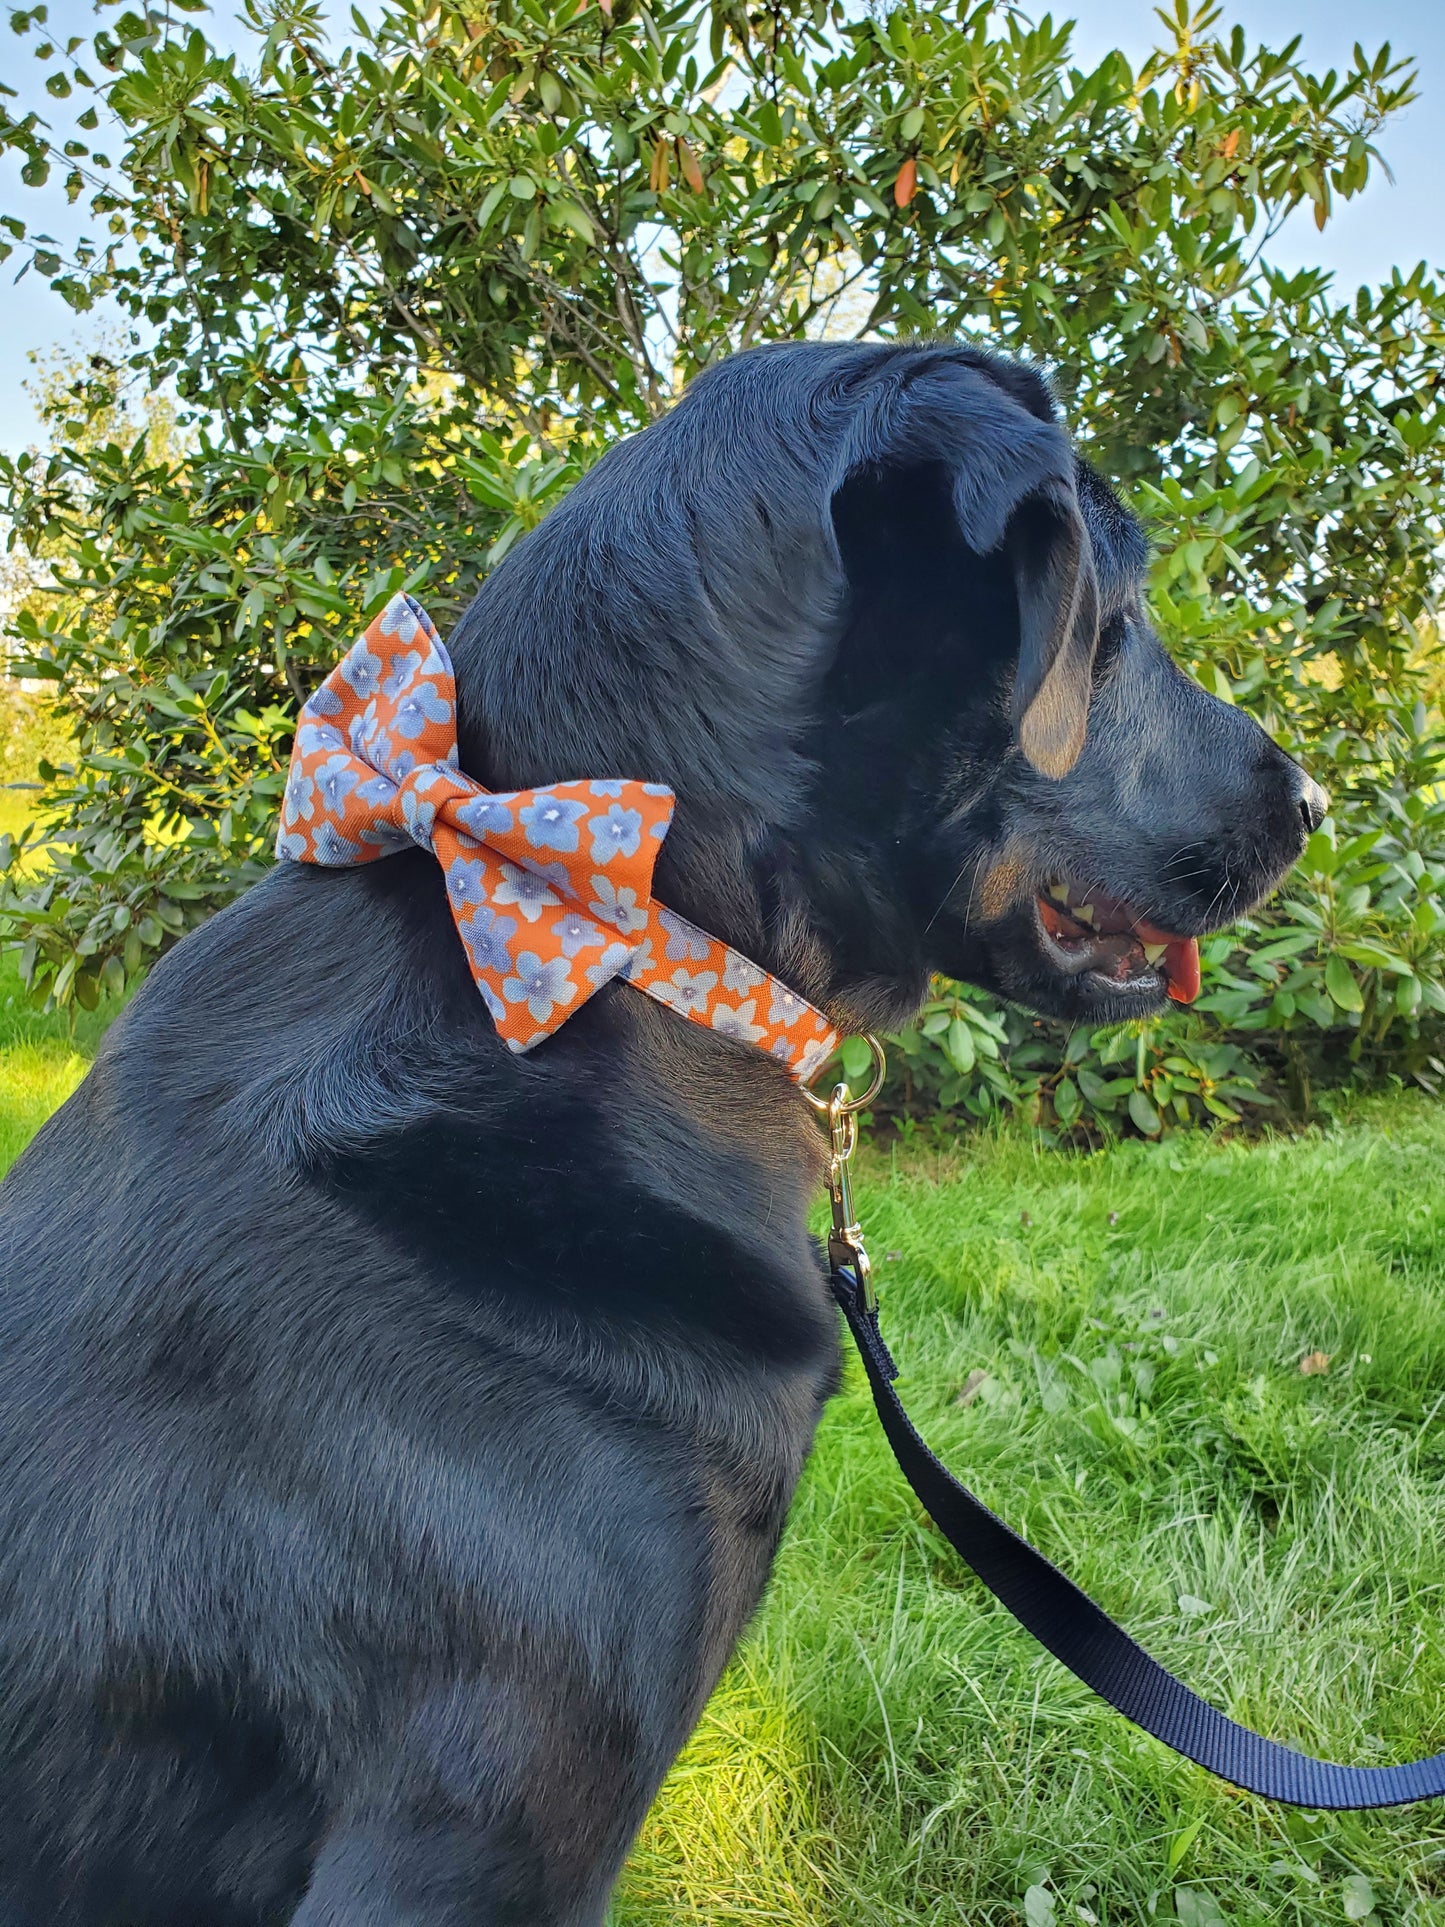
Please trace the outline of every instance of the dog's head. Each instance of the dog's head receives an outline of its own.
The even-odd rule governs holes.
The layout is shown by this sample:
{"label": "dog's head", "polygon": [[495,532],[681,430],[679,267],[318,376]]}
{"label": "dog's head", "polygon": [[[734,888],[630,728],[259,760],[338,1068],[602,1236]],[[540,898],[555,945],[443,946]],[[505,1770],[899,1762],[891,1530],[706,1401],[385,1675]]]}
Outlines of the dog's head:
{"label": "dog's head", "polygon": [[1196,988],[1196,940],[1261,900],[1291,865],[1326,804],[1321,790],[1241,711],[1205,693],[1169,661],[1141,602],[1146,549],[1137,523],[1073,450],[1043,383],[1031,370],[963,347],[804,344],[743,354],[702,376],[667,420],[611,453],[492,577],[456,634],[463,766],[497,787],[590,774],[640,775],[672,785],[680,805],[658,874],[658,894],[856,1025],[898,1022],[917,1004],[934,969],[977,983],[1046,1013],[1101,1022],[1144,1015]]}

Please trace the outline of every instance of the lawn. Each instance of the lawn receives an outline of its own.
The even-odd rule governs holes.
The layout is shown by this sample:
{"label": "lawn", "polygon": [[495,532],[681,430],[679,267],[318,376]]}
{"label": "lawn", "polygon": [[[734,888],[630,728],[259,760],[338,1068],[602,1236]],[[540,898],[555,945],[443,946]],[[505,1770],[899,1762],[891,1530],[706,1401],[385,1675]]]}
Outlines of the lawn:
{"label": "lawn", "polygon": [[63,1015],[43,1017],[25,1005],[13,953],[0,954],[0,1174],[7,1168],[50,1113],[68,1096],[82,1078],[105,1025],[102,1016],[78,1011],[73,1029]]}
{"label": "lawn", "polygon": [[[1277,1739],[1365,1764],[1445,1747],[1445,1117],[1422,1100],[1364,1106],[1352,1124],[1292,1142],[1135,1145],[1085,1159],[1038,1152],[1021,1139],[973,1140],[943,1158],[874,1155],[859,1201],[881,1274],[885,1322],[914,1417],[957,1470],[1194,1685]],[[685,1922],[913,1923],[1334,1922],[1445,1922],[1445,1813],[1438,1806],[1362,1816],[1295,1815],[1226,1789],[1120,1721],[1033,1644],[958,1563],[899,1480],[857,1371],[825,1420],[769,1596],[752,1634],[647,1827],[613,1918],[619,1927]]]}
{"label": "lawn", "polygon": [[[907,1400],[932,1441],[1005,1517],[1033,1537],[1165,1660],[1236,1715],[1294,1744],[1367,1763],[1445,1746],[1445,1117],[1417,1099],[1364,1106],[1350,1123],[1294,1142],[1134,1145],[1086,1159],[1038,1152],[1020,1138],[972,1139],[947,1155],[871,1153],[860,1190]],[[901,1484],[855,1370],[826,1418],[764,1609],[646,1828],[612,1915],[615,1927],[783,1921],[813,1927],[1100,1923],[1445,1923],[1445,1812],[1425,1808],[1362,1816],[1295,1816],[1223,1788],[1116,1719],[1030,1642],[965,1573]],[[0,1164],[74,1086],[100,1031],[25,1014],[10,966],[0,976]]]}

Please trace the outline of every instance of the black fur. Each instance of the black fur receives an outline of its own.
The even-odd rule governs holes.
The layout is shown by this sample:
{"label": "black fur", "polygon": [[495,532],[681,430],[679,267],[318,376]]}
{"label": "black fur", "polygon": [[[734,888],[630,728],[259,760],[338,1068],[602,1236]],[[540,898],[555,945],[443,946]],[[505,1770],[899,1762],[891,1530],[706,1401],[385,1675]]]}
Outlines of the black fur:
{"label": "black fur", "polygon": [[[804,1220],[820,1172],[816,1127],[781,1067],[612,985],[525,1059],[502,1050],[469,977],[435,862],[417,851],[340,873],[285,866],[172,952],[109,1035],[87,1080],[4,1184],[0,1362],[0,1927],[596,1927],[632,1836],[758,1598],[837,1358],[835,1322]],[[612,773],[668,782],[679,794],[657,894],[855,1027],[903,1020],[941,967],[1059,1010],[1109,1001],[1049,966],[1030,918],[1038,880],[1058,872],[1099,881],[1182,932],[1219,924],[1269,887],[1300,848],[1302,776],[1252,725],[1171,670],[1139,608],[1140,533],[1074,453],[1035,374],[960,347],[800,345],[743,355],[699,379],[668,420],[610,454],[490,579],[455,633],[463,766],[493,788]],[[1054,757],[1079,675],[1094,688],[1086,745],[1067,775],[1042,776],[1018,747],[1031,727]]]}

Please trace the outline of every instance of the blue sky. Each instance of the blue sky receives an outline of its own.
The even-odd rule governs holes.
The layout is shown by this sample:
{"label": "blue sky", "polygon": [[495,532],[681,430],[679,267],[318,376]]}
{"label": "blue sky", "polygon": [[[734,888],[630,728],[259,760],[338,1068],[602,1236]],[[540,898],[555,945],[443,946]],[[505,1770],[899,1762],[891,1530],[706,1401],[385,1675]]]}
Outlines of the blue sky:
{"label": "blue sky", "polygon": [[[1364,194],[1340,209],[1323,234],[1316,232],[1307,209],[1299,211],[1272,246],[1279,266],[1324,265],[1350,287],[1387,278],[1392,266],[1410,267],[1421,259],[1445,269],[1445,170],[1440,159],[1440,126],[1445,107],[1445,4],[1440,0],[1321,0],[1224,0],[1224,23],[1241,22],[1249,36],[1278,47],[1298,32],[1315,72],[1346,63],[1357,37],[1371,50],[1385,39],[1418,62],[1420,99],[1388,128],[1381,145],[1396,179],[1378,176]],[[5,328],[0,344],[0,446],[15,449],[33,439],[37,424],[22,385],[30,370],[29,351],[93,338],[99,325],[94,318],[78,318],[37,278],[29,276],[5,293]],[[1078,0],[1053,11],[1077,19],[1074,46],[1080,64],[1091,64],[1116,45],[1137,61],[1154,42],[1157,26],[1150,0]],[[85,229],[58,189],[25,190],[13,159],[0,164],[0,208],[64,240]],[[42,68],[26,52],[28,41],[11,39],[7,82],[19,90],[21,108],[34,107],[54,122],[60,106],[41,87]],[[85,0],[50,0],[50,26],[55,35],[92,33],[96,18]],[[227,44],[245,44],[223,4],[209,31]]]}

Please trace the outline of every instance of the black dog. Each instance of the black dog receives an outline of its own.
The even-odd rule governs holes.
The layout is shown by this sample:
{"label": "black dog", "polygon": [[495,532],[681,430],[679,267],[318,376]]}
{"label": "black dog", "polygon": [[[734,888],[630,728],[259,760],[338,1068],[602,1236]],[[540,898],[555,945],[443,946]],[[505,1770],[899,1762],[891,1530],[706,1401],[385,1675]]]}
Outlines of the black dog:
{"label": "black dog", "polygon": [[[525,1058],[504,1051],[470,977],[435,860],[418,850],[346,872],[287,865],[170,954],[110,1034],[85,1085],[40,1134],[5,1185],[0,1392],[0,1927],[329,1927],[596,1926],[635,1830],[756,1603],[838,1357],[834,1315],[804,1220],[821,1168],[815,1122],[781,1065],[612,985]],[[940,969],[1065,1016],[1114,1019],[1158,1009],[1189,939],[1258,900],[1295,858],[1324,798],[1244,714],[1205,695],[1169,665],[1140,608],[1140,532],[1071,448],[1035,375],[961,347],[800,345],[745,354],[702,377],[666,421],[610,454],[488,582],[454,635],[462,767],[498,790],[575,777],[638,776],[674,787],[679,807],[658,868],[658,897],[765,966],[849,1029],[902,1023]]]}

